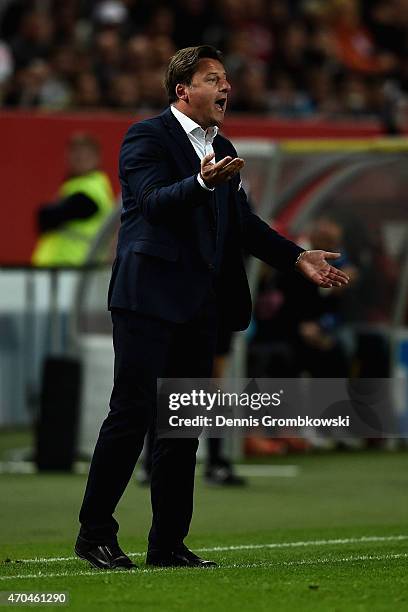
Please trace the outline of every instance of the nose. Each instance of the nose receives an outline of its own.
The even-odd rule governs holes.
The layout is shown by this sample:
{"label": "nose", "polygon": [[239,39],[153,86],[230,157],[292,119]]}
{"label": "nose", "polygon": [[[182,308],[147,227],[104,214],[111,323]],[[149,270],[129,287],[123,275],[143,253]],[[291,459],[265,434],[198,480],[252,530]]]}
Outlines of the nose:
{"label": "nose", "polygon": [[231,90],[231,86],[227,79],[226,78],[221,82],[220,87],[220,91],[223,93],[229,93]]}

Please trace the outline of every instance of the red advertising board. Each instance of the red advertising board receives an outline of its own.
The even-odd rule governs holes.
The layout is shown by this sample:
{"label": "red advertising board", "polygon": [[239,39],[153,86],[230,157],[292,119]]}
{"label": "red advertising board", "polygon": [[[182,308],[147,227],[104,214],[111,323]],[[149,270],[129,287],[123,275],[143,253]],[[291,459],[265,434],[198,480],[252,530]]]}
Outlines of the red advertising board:
{"label": "red advertising board", "polygon": [[[35,212],[43,202],[52,202],[64,177],[65,163],[64,155],[67,141],[72,133],[80,131],[91,133],[99,140],[102,150],[102,166],[111,178],[115,191],[120,192],[117,175],[118,155],[121,142],[129,125],[142,117],[102,113],[82,114],[54,114],[19,112],[2,112],[0,116],[0,163],[1,195],[0,218],[0,264],[28,264],[36,238]],[[235,116],[226,120],[223,130],[229,138],[262,138],[274,140],[292,138],[364,138],[381,134],[381,127],[376,122],[342,123],[330,123],[319,120],[298,121],[294,122]]]}

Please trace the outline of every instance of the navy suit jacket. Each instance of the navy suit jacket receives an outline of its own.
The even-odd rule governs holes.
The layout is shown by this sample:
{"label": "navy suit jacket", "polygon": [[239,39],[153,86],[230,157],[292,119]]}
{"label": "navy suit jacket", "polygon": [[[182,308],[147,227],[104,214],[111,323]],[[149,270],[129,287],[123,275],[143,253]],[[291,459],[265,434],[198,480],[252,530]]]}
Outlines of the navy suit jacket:
{"label": "navy suit jacket", "polygon": [[[133,124],[126,134],[121,148],[119,166],[123,205],[116,257],[113,265],[108,300],[109,308],[121,308],[179,323],[187,321],[196,313],[211,287],[215,283],[221,324],[233,330],[244,330],[250,322],[252,304],[241,252],[246,251],[280,270],[291,269],[302,249],[273,230],[252,212],[238,174],[228,182],[217,186],[213,192],[205,190],[196,180],[200,169],[200,160],[182,127],[169,108],[158,116]],[[213,143],[216,161],[228,155],[234,157],[238,155],[229,140],[218,133]]]}

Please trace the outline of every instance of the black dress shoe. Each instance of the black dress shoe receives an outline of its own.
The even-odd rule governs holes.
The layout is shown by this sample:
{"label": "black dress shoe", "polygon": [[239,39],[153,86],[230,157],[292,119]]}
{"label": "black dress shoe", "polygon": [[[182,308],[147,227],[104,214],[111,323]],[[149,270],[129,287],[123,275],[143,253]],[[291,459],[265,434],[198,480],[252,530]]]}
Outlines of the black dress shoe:
{"label": "black dress shoe", "polygon": [[93,543],[86,540],[80,536],[78,536],[75,546],[75,554],[82,559],[86,560],[94,567],[98,569],[129,569],[136,568],[136,566],[126,554],[122,551],[117,543],[101,544]]}
{"label": "black dress shoe", "polygon": [[209,567],[215,567],[218,565],[214,561],[204,560],[196,555],[185,546],[184,545],[171,552],[165,552],[158,550],[148,550],[146,558],[146,565],[160,567],[200,567],[204,568]]}
{"label": "black dress shoe", "polygon": [[234,474],[231,467],[229,467],[222,465],[211,465],[206,468],[204,475],[204,479],[206,483],[210,485],[223,486],[247,486],[247,481],[243,478]]}

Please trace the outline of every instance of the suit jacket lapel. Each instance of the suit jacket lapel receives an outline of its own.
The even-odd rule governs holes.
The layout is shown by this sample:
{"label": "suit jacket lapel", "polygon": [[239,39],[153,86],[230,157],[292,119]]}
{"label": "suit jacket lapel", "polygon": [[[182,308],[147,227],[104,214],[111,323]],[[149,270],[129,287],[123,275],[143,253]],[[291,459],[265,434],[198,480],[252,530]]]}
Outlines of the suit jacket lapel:
{"label": "suit jacket lapel", "polygon": [[167,108],[162,114],[161,116],[167,128],[171,133],[172,140],[179,151],[194,174],[200,172],[200,160],[193,147],[186,133],[178,121],[174,116],[170,108]]}

